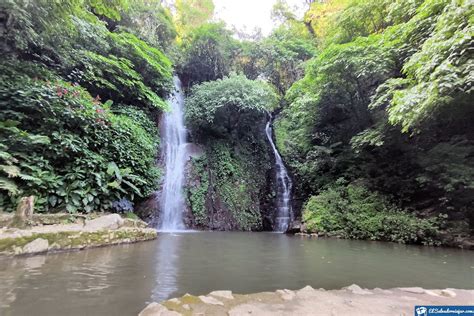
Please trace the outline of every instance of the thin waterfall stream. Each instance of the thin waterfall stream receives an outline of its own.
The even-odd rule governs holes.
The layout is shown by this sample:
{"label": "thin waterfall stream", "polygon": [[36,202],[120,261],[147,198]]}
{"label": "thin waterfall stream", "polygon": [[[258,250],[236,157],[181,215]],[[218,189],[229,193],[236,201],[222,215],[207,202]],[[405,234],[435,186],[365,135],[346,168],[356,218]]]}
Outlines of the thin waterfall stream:
{"label": "thin waterfall stream", "polygon": [[268,140],[271,145],[275,158],[276,180],[277,198],[276,200],[277,214],[274,225],[274,231],[285,232],[293,218],[291,203],[291,197],[292,183],[282,159],[274,143],[272,135],[273,133],[271,125],[272,123],[272,118],[270,114],[270,118],[266,125],[266,129],[265,129]]}
{"label": "thin waterfall stream", "polygon": [[184,202],[183,195],[184,171],[187,158],[186,150],[187,144],[186,139],[187,131],[184,122],[184,94],[182,90],[180,79],[175,75],[174,80],[175,90],[168,100],[172,109],[164,114],[162,142],[165,166],[165,172],[163,185],[160,202],[160,224],[159,229],[163,231],[174,231],[186,229],[183,220],[183,216]]}

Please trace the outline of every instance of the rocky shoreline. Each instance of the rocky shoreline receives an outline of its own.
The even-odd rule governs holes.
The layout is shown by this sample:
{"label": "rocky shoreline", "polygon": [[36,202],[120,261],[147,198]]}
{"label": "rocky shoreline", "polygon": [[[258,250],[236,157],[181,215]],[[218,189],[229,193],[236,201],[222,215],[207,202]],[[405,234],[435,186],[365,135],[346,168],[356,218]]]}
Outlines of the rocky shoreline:
{"label": "rocky shoreline", "polygon": [[278,290],[274,292],[265,292],[243,295],[235,294],[230,291],[215,291],[203,296],[195,296],[187,294],[179,298],[175,298],[159,303],[150,303],[138,316],[148,316],[211,315],[227,315],[231,316],[246,315],[272,316],[279,315],[414,315],[414,305],[471,305],[474,297],[474,290],[449,289],[429,290],[418,287],[396,288],[386,290],[377,288],[369,290],[354,284],[339,290],[312,289],[309,285],[297,291],[287,290]]}
{"label": "rocky shoreline", "polygon": [[[146,223],[140,220],[124,218],[117,214],[111,214],[102,216],[94,215],[85,218],[79,217],[73,217],[67,214],[59,214],[55,216],[38,217],[31,226],[22,229],[6,226],[0,228],[0,255],[12,256],[44,253],[53,251],[76,250],[126,243],[130,243],[154,239],[157,237],[157,230],[147,227]],[[4,223],[8,221],[7,217],[3,216]]]}

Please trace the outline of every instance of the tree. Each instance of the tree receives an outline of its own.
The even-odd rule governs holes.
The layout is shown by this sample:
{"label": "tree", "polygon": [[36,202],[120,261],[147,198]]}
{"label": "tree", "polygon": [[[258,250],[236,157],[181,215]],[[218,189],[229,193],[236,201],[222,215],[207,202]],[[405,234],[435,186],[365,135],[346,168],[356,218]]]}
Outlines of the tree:
{"label": "tree", "polygon": [[291,85],[303,76],[305,62],[315,55],[315,49],[311,39],[300,32],[302,30],[297,26],[289,26],[283,25],[278,28],[269,36],[259,41],[248,41],[240,43],[240,50],[236,55],[234,61],[234,66],[236,70],[244,73],[248,78],[255,79],[260,76],[266,79],[276,87],[281,95],[284,95]]}
{"label": "tree", "polygon": [[191,94],[187,100],[186,115],[186,119],[189,125],[194,130],[201,134],[206,133],[226,137],[232,136],[238,138],[258,128],[255,123],[265,117],[267,111],[276,104],[277,99],[275,94],[269,85],[262,81],[257,80],[253,81],[241,75],[232,74],[231,76],[198,85],[193,88]]}
{"label": "tree", "polygon": [[178,33],[181,38],[184,37],[190,33],[195,29],[208,22],[212,17],[214,13],[214,4],[212,0],[176,0],[175,5],[176,12],[175,17],[175,23]]}
{"label": "tree", "polygon": [[279,21],[284,24],[291,24],[295,25],[299,24],[304,25],[308,33],[313,36],[315,35],[315,31],[311,23],[305,19],[298,19],[296,15],[290,7],[285,0],[277,0],[274,5],[272,9],[272,15],[273,19]]}
{"label": "tree", "polygon": [[[403,67],[403,72],[406,78],[398,78],[391,80],[379,89],[379,93],[372,107],[381,106],[387,107],[390,123],[402,126],[402,131],[421,131],[422,123],[442,117],[446,121],[453,121],[473,112],[472,107],[472,69],[474,65],[468,53],[474,42],[471,35],[473,6],[467,2],[449,2],[438,18],[433,31],[422,45],[420,49],[407,60]],[[412,24],[406,28],[412,28],[416,26]],[[426,12],[430,7],[425,7]]]}
{"label": "tree", "polygon": [[159,0],[146,1],[140,0],[135,0],[139,2],[126,12],[118,23],[119,27],[130,33],[132,33],[141,39],[154,46],[159,47],[163,50],[169,50],[173,43],[177,35],[177,33],[170,10],[161,5]]}
{"label": "tree", "polygon": [[192,31],[183,41],[182,47],[183,51],[183,59],[180,67],[178,71],[185,86],[189,86],[206,81],[215,80],[223,77],[229,74],[233,52],[235,45],[235,40],[231,38],[231,33],[225,29],[224,23],[207,23]]}

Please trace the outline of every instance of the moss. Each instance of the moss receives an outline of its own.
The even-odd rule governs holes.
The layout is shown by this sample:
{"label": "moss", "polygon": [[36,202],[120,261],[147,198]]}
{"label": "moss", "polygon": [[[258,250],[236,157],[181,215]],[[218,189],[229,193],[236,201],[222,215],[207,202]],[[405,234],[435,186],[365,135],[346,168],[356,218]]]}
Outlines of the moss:
{"label": "moss", "polygon": [[208,161],[207,156],[204,155],[198,158],[192,159],[192,167],[191,176],[193,184],[188,186],[187,190],[187,194],[188,202],[191,207],[192,212],[196,221],[200,225],[205,225],[208,221],[206,205],[206,200],[208,195],[209,189],[209,182]]}
{"label": "moss", "polygon": [[73,249],[80,249],[129,242],[143,241],[156,238],[157,235],[155,230],[151,229],[127,228],[129,229],[109,230],[104,230],[91,232],[81,231],[67,231],[47,233],[35,233],[30,236],[26,236],[15,238],[6,238],[0,239],[0,253],[10,254],[15,252],[14,249],[18,247],[22,248],[27,244],[35,239],[40,238],[48,240],[50,246],[50,250]]}
{"label": "moss", "polygon": [[[182,297],[181,296],[180,300],[182,303],[183,304],[199,304],[203,302],[199,299],[199,297],[192,295],[186,295]],[[166,303],[170,302],[168,301],[164,302]]]}
{"label": "moss", "polygon": [[262,148],[253,148],[242,145],[236,151],[231,145],[224,142],[215,142],[208,150],[209,161],[212,174],[215,178],[214,189],[221,197],[242,230],[246,230],[257,229],[261,227],[261,217],[259,208],[262,189],[265,187],[265,171],[270,168],[267,157],[262,156],[263,151]]}
{"label": "moss", "polygon": [[274,124],[273,123],[275,138],[275,143],[278,150],[282,156],[287,156],[289,152],[288,144],[291,143],[289,136],[288,131],[290,128],[288,120],[283,117],[275,119]]}
{"label": "moss", "polygon": [[139,218],[135,213],[131,212],[126,212],[123,217],[125,218],[134,220],[138,220]]}

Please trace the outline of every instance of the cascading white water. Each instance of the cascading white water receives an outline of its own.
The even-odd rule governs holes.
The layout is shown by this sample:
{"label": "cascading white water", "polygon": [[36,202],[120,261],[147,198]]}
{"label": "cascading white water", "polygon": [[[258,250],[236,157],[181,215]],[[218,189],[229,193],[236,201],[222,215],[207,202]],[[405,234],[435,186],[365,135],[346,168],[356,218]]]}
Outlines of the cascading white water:
{"label": "cascading white water", "polygon": [[282,232],[286,231],[290,223],[293,219],[293,215],[290,200],[291,196],[292,182],[289,176],[285,166],[279,153],[273,141],[272,135],[271,120],[271,116],[270,119],[267,123],[265,131],[274,153],[275,159],[275,163],[277,186],[277,216],[275,220],[274,230]]}
{"label": "cascading white water", "polygon": [[184,207],[183,194],[184,170],[187,157],[186,152],[186,137],[187,131],[184,122],[184,95],[179,78],[175,75],[174,80],[175,89],[168,102],[171,106],[171,111],[164,113],[162,142],[165,162],[165,171],[163,187],[161,195],[160,206],[161,211],[160,218],[161,223],[159,229],[165,231],[171,231],[182,230],[185,228],[182,215]]}

